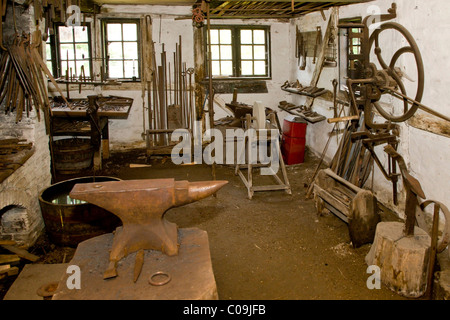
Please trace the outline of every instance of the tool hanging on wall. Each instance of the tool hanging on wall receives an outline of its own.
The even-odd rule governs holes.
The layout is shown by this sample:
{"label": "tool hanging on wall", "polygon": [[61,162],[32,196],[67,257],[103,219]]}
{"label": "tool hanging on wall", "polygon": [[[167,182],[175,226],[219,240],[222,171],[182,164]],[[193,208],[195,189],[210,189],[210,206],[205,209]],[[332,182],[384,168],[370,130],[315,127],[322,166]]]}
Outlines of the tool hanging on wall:
{"label": "tool hanging on wall", "polygon": [[[310,84],[311,87],[317,87],[318,82],[320,78],[321,73],[323,69],[325,60],[326,47],[328,46],[329,39],[332,35],[332,31],[337,28],[338,18],[338,11],[336,7],[332,7],[330,15],[328,22],[327,28],[325,32],[324,39],[317,48],[318,53],[317,54],[317,58]],[[306,101],[305,105],[306,111],[311,109],[315,99],[315,97],[308,97]],[[313,55],[316,56],[316,54]]]}
{"label": "tool hanging on wall", "polygon": [[299,30],[298,26],[296,26],[296,44],[295,57],[297,58],[297,62],[300,70],[305,70],[306,68],[306,58],[307,54],[306,47],[303,35]]}
{"label": "tool hanging on wall", "polygon": [[314,64],[316,63],[317,51],[321,41],[322,37],[321,31],[321,27],[319,25],[317,28],[316,40],[314,48],[314,52],[313,63]]}

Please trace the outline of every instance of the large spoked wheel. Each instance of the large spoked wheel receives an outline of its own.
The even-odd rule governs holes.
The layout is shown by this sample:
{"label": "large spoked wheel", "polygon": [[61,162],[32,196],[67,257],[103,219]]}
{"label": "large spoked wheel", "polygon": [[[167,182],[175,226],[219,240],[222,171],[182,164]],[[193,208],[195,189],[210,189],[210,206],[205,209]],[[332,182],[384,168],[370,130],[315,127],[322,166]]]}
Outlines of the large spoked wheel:
{"label": "large spoked wheel", "polygon": [[[385,118],[393,122],[402,122],[407,120],[413,116],[418,109],[418,105],[409,101],[404,97],[406,96],[420,103],[422,98],[424,89],[424,68],[422,58],[417,44],[412,36],[406,28],[399,24],[394,22],[386,22],[372,33],[369,40],[369,49],[374,52],[381,67],[397,84],[396,88],[381,88],[382,92],[391,94],[395,97],[400,98],[403,102],[403,111],[399,114],[392,114],[388,112],[377,102],[373,103],[379,113]],[[396,64],[401,56],[413,54],[417,71],[417,87],[415,95],[408,94],[401,76],[396,69]],[[394,30],[400,33],[404,38],[408,44],[395,52],[392,56],[388,65],[382,57],[382,50],[380,47],[380,37],[385,30]]]}

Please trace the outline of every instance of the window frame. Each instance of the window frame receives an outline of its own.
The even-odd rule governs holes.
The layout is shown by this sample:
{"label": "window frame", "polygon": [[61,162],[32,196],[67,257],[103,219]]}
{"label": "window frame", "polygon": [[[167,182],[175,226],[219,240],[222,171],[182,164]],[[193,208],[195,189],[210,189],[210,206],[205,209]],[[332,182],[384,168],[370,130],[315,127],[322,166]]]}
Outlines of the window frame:
{"label": "window frame", "polygon": [[[339,42],[339,51],[338,49],[339,57],[339,87],[340,91],[345,91],[347,84],[345,78],[347,77],[351,77],[350,72],[351,74],[351,60],[357,61],[357,55],[361,55],[361,47],[362,43],[355,45],[350,43],[349,28],[340,28],[338,34]],[[347,18],[343,18],[339,20],[339,23],[362,23],[362,17],[358,16],[357,17]],[[351,48],[356,48],[357,46],[359,49],[359,54],[350,52]],[[345,75],[343,72],[345,68]],[[362,30],[359,31],[362,32]]]}
{"label": "window frame", "polygon": [[[63,65],[62,67],[63,60],[61,56],[61,44],[59,38],[59,27],[68,27],[62,23],[54,23],[54,34],[49,35],[50,41],[52,68],[54,70],[50,70],[54,78],[60,78],[65,77],[65,74],[62,74]],[[91,37],[91,22],[82,23],[80,27],[87,27],[87,34],[88,38],[87,42],[89,54],[89,59],[87,59],[89,62],[89,74],[91,78],[93,74],[92,40]],[[76,59],[76,54],[74,57],[74,61],[80,61],[80,59]],[[77,43],[74,38],[73,44]]]}
{"label": "window frame", "polygon": [[[213,79],[228,80],[268,80],[272,79],[271,54],[271,30],[270,25],[237,25],[215,24],[210,27],[211,30],[216,29],[231,29],[231,37],[233,74],[230,76],[212,76]],[[265,53],[266,57],[264,60],[265,62],[266,74],[260,76],[255,74],[249,75],[242,75],[241,66],[242,59],[241,58],[241,46],[247,44],[242,44],[240,40],[240,30],[264,30],[265,36]],[[205,78],[209,79],[209,59],[208,55],[209,51],[209,38],[208,32],[206,29],[204,33],[205,53],[205,67],[206,73]],[[259,59],[253,59],[250,61],[261,60]],[[253,42],[251,45],[254,46]]]}
{"label": "window frame", "polygon": [[[102,54],[102,63],[104,67],[104,76],[105,80],[109,80],[116,79],[122,82],[140,82],[142,78],[142,72],[141,41],[141,33],[140,18],[101,18],[101,32]],[[118,23],[122,24],[132,23],[136,24],[137,31],[137,38],[135,42],[137,43],[137,63],[136,70],[137,76],[129,78],[113,78],[109,76],[109,65],[108,50],[107,27],[108,23]],[[123,49],[123,43],[128,41],[120,40],[121,44]],[[127,61],[123,57],[122,61]],[[120,42],[118,41],[112,41],[115,42]]]}

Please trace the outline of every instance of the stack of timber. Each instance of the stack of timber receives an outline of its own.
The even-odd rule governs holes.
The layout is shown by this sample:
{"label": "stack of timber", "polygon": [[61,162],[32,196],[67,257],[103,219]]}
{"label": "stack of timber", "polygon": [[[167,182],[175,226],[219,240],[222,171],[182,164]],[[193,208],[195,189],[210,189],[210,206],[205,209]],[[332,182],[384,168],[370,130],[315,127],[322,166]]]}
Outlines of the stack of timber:
{"label": "stack of timber", "polygon": [[30,253],[26,250],[19,247],[15,241],[9,240],[0,240],[0,245],[2,249],[10,253],[4,254],[0,254],[0,280],[8,277],[17,275],[19,272],[19,265],[22,259],[33,262],[39,261],[39,257]]}
{"label": "stack of timber", "polygon": [[4,180],[27,161],[31,157],[34,152],[34,147],[33,149],[32,143],[27,143],[25,139],[9,138],[0,140],[0,183]]}

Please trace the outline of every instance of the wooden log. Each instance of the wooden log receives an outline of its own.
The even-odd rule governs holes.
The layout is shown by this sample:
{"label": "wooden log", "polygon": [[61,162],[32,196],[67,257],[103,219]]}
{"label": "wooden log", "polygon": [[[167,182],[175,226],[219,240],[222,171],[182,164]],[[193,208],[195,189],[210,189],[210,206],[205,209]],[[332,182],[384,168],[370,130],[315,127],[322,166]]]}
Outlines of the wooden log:
{"label": "wooden log", "polygon": [[381,221],[378,211],[377,199],[370,190],[362,190],[351,200],[348,220],[349,234],[354,248],[357,248],[365,244],[373,242],[377,224]]}
{"label": "wooden log", "polygon": [[6,265],[1,265],[0,268],[0,275],[7,274],[8,276],[17,275],[19,270],[18,267],[12,267],[8,264]]}
{"label": "wooden log", "polygon": [[14,245],[17,243],[13,240],[0,240],[0,245]]}
{"label": "wooden log", "polygon": [[16,254],[20,257],[33,262],[39,260],[39,257],[35,255],[30,253],[26,250],[12,245],[2,245],[3,248]]}
{"label": "wooden log", "polygon": [[20,258],[18,255],[14,254],[1,254],[0,257],[0,265],[5,264],[15,264],[20,262]]}
{"label": "wooden log", "polygon": [[434,281],[433,300],[450,300],[450,270],[442,270],[435,273]]}
{"label": "wooden log", "polygon": [[377,226],[373,244],[365,259],[368,265],[377,265],[380,269],[380,281],[393,291],[405,297],[416,298],[420,297],[425,293],[428,273],[428,263],[431,239],[429,235],[423,230],[417,227],[415,228],[413,236],[404,236],[404,223],[398,222],[380,222]]}
{"label": "wooden log", "polygon": [[6,278],[8,276],[13,276],[18,275],[19,271],[19,268],[17,267],[12,267],[8,264],[9,265],[0,265],[0,279]]}

